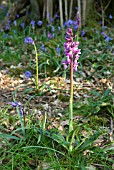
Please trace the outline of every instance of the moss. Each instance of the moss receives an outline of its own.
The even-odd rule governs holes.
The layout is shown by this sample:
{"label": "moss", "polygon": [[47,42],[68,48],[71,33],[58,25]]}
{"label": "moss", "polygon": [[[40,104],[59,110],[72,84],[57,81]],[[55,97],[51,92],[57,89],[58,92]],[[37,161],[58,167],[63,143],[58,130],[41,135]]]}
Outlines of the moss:
{"label": "moss", "polygon": [[91,117],[90,118],[90,123],[89,123],[92,128],[96,126],[101,126],[106,125],[107,121],[108,120],[104,117],[99,117],[96,115]]}
{"label": "moss", "polygon": [[9,72],[10,76],[20,77],[18,76],[23,73],[23,72],[22,68],[18,67],[16,68],[11,68]]}
{"label": "moss", "polygon": [[63,102],[68,102],[69,101],[69,97],[65,96],[64,95],[60,93],[58,97],[59,100]]}

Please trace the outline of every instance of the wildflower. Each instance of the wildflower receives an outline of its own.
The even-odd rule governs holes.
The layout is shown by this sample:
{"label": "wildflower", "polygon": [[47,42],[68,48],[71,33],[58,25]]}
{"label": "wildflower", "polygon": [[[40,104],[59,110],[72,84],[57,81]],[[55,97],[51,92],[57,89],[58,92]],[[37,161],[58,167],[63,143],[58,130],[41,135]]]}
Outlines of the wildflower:
{"label": "wildflower", "polygon": [[81,32],[81,36],[84,36],[85,35],[85,31],[83,29]]}
{"label": "wildflower", "polygon": [[70,27],[73,23],[73,21],[69,19],[67,23],[68,27]]}
{"label": "wildflower", "polygon": [[30,24],[32,25],[32,29],[36,28],[35,27],[35,21],[33,19]]}
{"label": "wildflower", "polygon": [[113,18],[111,14],[110,13],[109,17],[111,20]]}
{"label": "wildflower", "polygon": [[19,18],[19,14],[16,14],[16,18]]}
{"label": "wildflower", "polygon": [[42,51],[46,52],[46,49],[43,43],[40,48],[42,49]]}
{"label": "wildflower", "polygon": [[59,32],[61,29],[61,27],[59,25],[58,28]]}
{"label": "wildflower", "polygon": [[14,108],[18,107],[20,111],[20,113],[23,117],[23,111],[22,106],[20,102],[14,101],[16,102],[9,102],[10,105]]}
{"label": "wildflower", "polygon": [[48,34],[48,38],[51,39],[53,38],[53,33],[52,35],[49,31]]}
{"label": "wildflower", "polygon": [[23,74],[25,74],[26,78],[30,78],[32,74],[31,73],[30,71],[27,71]]}
{"label": "wildflower", "polygon": [[59,46],[56,47],[56,51],[58,55],[59,57],[60,55],[60,50],[61,50]]}
{"label": "wildflower", "polygon": [[102,25],[102,21],[100,21],[99,24]]}
{"label": "wildflower", "polygon": [[15,19],[14,24],[14,26],[17,26],[17,23]]}
{"label": "wildflower", "polygon": [[42,21],[39,20],[37,23],[40,27],[42,25]]}
{"label": "wildflower", "polygon": [[24,41],[24,43],[26,43],[34,45],[34,40],[30,37],[26,37]]}
{"label": "wildflower", "polygon": [[25,25],[26,24],[22,23],[20,25],[24,30]]}
{"label": "wildflower", "polygon": [[51,26],[51,31],[54,32],[55,30],[54,26]]}
{"label": "wildflower", "polygon": [[76,11],[78,11],[78,7],[75,7]]}
{"label": "wildflower", "polygon": [[106,36],[105,39],[106,42],[114,40],[110,37]]}
{"label": "wildflower", "polygon": [[79,58],[79,56],[81,53],[80,49],[78,49],[79,42],[74,42],[74,38],[76,37],[73,37],[73,33],[71,28],[68,28],[68,32],[67,30],[65,39],[68,41],[64,43],[64,52],[66,56],[66,60],[63,60],[62,63],[64,67],[64,69],[66,69],[69,67],[67,66],[71,64],[71,61],[73,61],[73,70],[76,71],[77,71],[78,62],[77,61]]}
{"label": "wildflower", "polygon": [[7,24],[5,27],[6,30],[9,30],[10,28],[9,24],[8,26]]}

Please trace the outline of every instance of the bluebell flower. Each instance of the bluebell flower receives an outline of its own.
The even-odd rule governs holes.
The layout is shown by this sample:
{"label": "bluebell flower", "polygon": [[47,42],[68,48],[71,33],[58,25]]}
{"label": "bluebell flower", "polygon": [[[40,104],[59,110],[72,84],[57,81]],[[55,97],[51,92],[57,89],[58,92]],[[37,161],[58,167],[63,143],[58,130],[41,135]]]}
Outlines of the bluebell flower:
{"label": "bluebell flower", "polygon": [[61,29],[61,27],[59,25],[58,28],[59,32]]}
{"label": "bluebell flower", "polygon": [[52,35],[49,31],[48,34],[48,38],[51,39],[53,38],[53,33]]}
{"label": "bluebell flower", "polygon": [[102,26],[103,29],[106,29],[108,27],[106,26]]}
{"label": "bluebell flower", "polygon": [[5,27],[6,30],[9,30],[10,28],[9,24],[8,26],[7,24]]}
{"label": "bluebell flower", "polygon": [[11,15],[8,13],[5,15],[8,17]]}
{"label": "bluebell flower", "polygon": [[25,25],[26,24],[22,23],[20,25],[24,30]]}
{"label": "bluebell flower", "polygon": [[67,23],[68,27],[70,27],[73,23],[73,21],[69,19]]}
{"label": "bluebell flower", "polygon": [[56,47],[56,51],[58,55],[59,57],[60,55],[60,50],[61,50],[59,46]]}
{"label": "bluebell flower", "polygon": [[30,71],[27,71],[24,73],[27,79],[31,77],[31,75],[32,75]]}
{"label": "bluebell flower", "polygon": [[24,41],[24,43],[26,43],[34,45],[34,40],[30,37],[26,37]]}
{"label": "bluebell flower", "polygon": [[51,26],[51,31],[54,32],[55,30],[54,26]]}
{"label": "bluebell flower", "polygon": [[17,26],[17,23],[15,19],[14,24],[14,26]]}
{"label": "bluebell flower", "polygon": [[23,111],[22,106],[20,102],[14,101],[16,102],[9,102],[10,105],[14,108],[18,107],[20,111],[20,113],[23,117]]}
{"label": "bluebell flower", "polygon": [[106,36],[105,39],[106,42],[114,40],[110,37]]}
{"label": "bluebell flower", "polygon": [[84,30],[81,31],[81,36],[84,36],[86,34]]}
{"label": "bluebell flower", "polygon": [[52,18],[50,18],[50,21],[51,25],[54,19]]}
{"label": "bluebell flower", "polygon": [[109,17],[111,20],[113,18],[111,14],[110,13]]}
{"label": "bluebell flower", "polygon": [[16,18],[19,18],[19,14],[16,14]]}
{"label": "bluebell flower", "polygon": [[35,21],[33,19],[30,24],[31,24],[33,29],[34,29],[35,25]]}
{"label": "bluebell flower", "polygon": [[42,25],[42,21],[39,20],[37,23],[40,27]]}
{"label": "bluebell flower", "polygon": [[43,43],[40,48],[42,49],[42,51],[46,52],[46,49]]}
{"label": "bluebell flower", "polygon": [[78,7],[76,7],[75,8],[78,12]]}
{"label": "bluebell flower", "polygon": [[100,21],[99,24],[102,25],[102,21]]}

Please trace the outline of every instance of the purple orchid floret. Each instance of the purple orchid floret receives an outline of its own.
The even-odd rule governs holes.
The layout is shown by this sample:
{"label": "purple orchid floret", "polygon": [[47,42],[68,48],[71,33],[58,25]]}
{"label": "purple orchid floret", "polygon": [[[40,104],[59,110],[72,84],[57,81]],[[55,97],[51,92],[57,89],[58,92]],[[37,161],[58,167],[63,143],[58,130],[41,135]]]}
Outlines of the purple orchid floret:
{"label": "purple orchid floret", "polygon": [[34,40],[30,37],[26,37],[24,41],[24,43],[26,43],[34,45]]}
{"label": "purple orchid floret", "polygon": [[67,69],[68,67],[71,63],[72,60],[73,62],[73,70],[76,71],[77,71],[78,62],[76,61],[79,59],[81,52],[81,51],[79,48],[78,50],[79,42],[75,42],[75,40],[74,42],[75,36],[73,36],[73,33],[71,28],[67,28],[69,29],[67,30],[65,40],[68,41],[64,43],[64,52],[66,56],[66,60],[63,60],[62,63],[64,67],[64,69]]}

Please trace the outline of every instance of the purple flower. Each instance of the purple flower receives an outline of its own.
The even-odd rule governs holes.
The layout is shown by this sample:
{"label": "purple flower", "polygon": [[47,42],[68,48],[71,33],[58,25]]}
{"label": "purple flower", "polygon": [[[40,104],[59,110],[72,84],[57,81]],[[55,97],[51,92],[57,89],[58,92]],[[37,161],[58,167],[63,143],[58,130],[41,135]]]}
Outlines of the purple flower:
{"label": "purple flower", "polygon": [[22,23],[20,25],[24,30],[25,25],[26,24]]}
{"label": "purple flower", "polygon": [[64,69],[67,69],[69,65],[73,62],[73,70],[76,71],[77,71],[78,62],[76,61],[79,59],[81,52],[81,51],[79,48],[78,50],[79,42],[74,42],[75,35],[74,37],[73,34],[73,33],[71,28],[67,28],[69,29],[67,30],[65,39],[68,41],[64,43],[64,52],[66,56],[66,60],[63,60],[62,63],[64,67]]}
{"label": "purple flower", "polygon": [[33,29],[35,28],[35,21],[33,19],[30,24],[31,24]]}
{"label": "purple flower", "polygon": [[111,14],[110,13],[109,17],[111,20],[113,18]]}
{"label": "purple flower", "polygon": [[106,36],[105,39],[106,42],[114,40],[110,37]]}
{"label": "purple flower", "polygon": [[30,37],[26,37],[24,41],[24,43],[26,43],[34,45],[34,40]]}
{"label": "purple flower", "polygon": [[15,19],[14,24],[14,26],[17,26],[17,23]]}
{"label": "purple flower", "polygon": [[46,52],[46,49],[43,43],[40,48],[42,49],[42,51]]}
{"label": "purple flower", "polygon": [[53,33],[52,35],[49,31],[48,34],[48,38],[51,39],[53,38]]}
{"label": "purple flower", "polygon": [[81,36],[84,36],[85,35],[85,31],[83,29],[81,32]]}
{"label": "purple flower", "polygon": [[59,46],[56,47],[56,51],[58,55],[59,57],[60,55],[60,50],[61,50]]}
{"label": "purple flower", "polygon": [[67,23],[68,27],[70,27],[73,23],[73,21],[69,19]]}
{"label": "purple flower", "polygon": [[31,77],[31,75],[32,75],[30,71],[27,71],[24,73],[27,79]]}
{"label": "purple flower", "polygon": [[54,26],[51,26],[51,31],[54,32],[55,30]]}
{"label": "purple flower", "polygon": [[18,107],[20,111],[20,113],[23,117],[23,111],[22,106],[20,102],[14,101],[16,102],[9,102],[10,105],[14,108]]}
{"label": "purple flower", "polygon": [[42,21],[39,20],[37,23],[40,27],[42,25]]}
{"label": "purple flower", "polygon": [[100,21],[99,24],[102,25],[102,21]]}
{"label": "purple flower", "polygon": [[16,14],[16,18],[19,18],[19,14]]}
{"label": "purple flower", "polygon": [[6,30],[9,30],[10,28],[9,24],[8,26],[7,24],[5,27]]}

